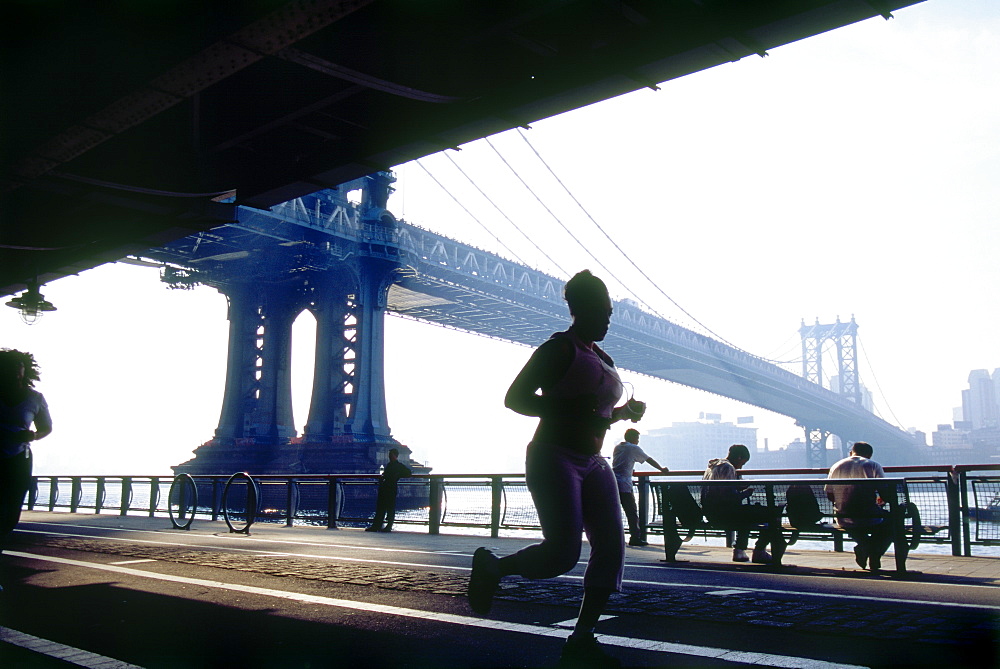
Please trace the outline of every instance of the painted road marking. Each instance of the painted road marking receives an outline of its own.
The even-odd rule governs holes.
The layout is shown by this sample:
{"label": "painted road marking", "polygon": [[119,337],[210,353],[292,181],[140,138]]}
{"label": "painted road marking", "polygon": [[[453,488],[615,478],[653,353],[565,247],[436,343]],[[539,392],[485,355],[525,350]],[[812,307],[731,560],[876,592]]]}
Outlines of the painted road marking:
{"label": "painted road marking", "polygon": [[709,595],[720,596],[724,596],[742,594],[751,594],[755,592],[754,590],[746,589],[728,589],[724,590],[712,591],[707,591],[703,594]]}
{"label": "painted road marking", "polygon": [[0,627],[0,641],[66,662],[73,665],[90,669],[142,669],[141,667],[101,655],[38,637],[5,627]]}
{"label": "painted road marking", "polygon": [[294,557],[320,560],[341,561],[361,563],[437,569],[451,569],[463,571],[471,571],[471,567],[465,567],[436,564],[430,564],[337,556],[328,556],[303,553],[280,552],[257,549],[241,548],[229,546],[222,547],[192,543],[184,543],[180,544],[175,542],[107,536],[100,536],[18,528],[17,532],[65,537],[104,540],[157,545],[175,548],[179,547],[232,552],[249,553],[260,556],[269,557]]}
{"label": "painted road marking", "polygon": [[109,563],[111,564],[116,565],[120,565],[137,564],[142,563],[157,562],[153,559],[134,559],[133,560],[117,561]]}
{"label": "painted road marking", "polygon": [[[549,626],[561,628],[572,629],[575,627],[577,618],[565,620],[553,623]],[[607,620],[611,620],[617,617],[613,615],[601,615],[598,622],[602,622]]]}
{"label": "painted road marking", "polygon": [[[468,627],[481,628],[545,637],[566,638],[565,631],[550,627],[517,623],[437,612],[424,611],[374,603],[354,601],[252,586],[231,584],[225,582],[162,574],[124,567],[14,551],[5,551],[11,556],[115,573],[136,577],[282,599],[296,602],[329,606],[363,612],[397,616]],[[601,644],[654,652],[686,655],[761,666],[779,667],[791,669],[862,669],[861,665],[840,664],[809,658],[753,652],[607,635],[600,635]]]}
{"label": "painted road marking", "polygon": [[[423,563],[288,552],[279,552],[228,546],[224,547],[186,542],[181,544],[165,541],[107,536],[100,536],[53,531],[33,530],[18,527],[16,531],[25,533],[160,545],[174,547],[199,548],[209,550],[223,550],[275,557],[288,557],[433,569],[446,569],[456,571],[471,571],[471,566]],[[754,587],[753,592],[759,594],[773,594],[820,598],[842,599],[883,603],[897,603],[938,607],[966,608],[976,610],[1000,610],[1000,605],[979,604],[882,596],[871,596],[842,593],[824,593],[813,590],[799,591],[784,589]],[[634,585],[711,590],[719,589],[719,584],[702,584],[625,578],[622,583]],[[345,548],[369,551],[368,547],[283,540],[256,539],[261,542],[289,543],[295,545]],[[986,588],[996,592],[996,586],[975,585],[929,584],[936,587],[975,588]],[[642,568],[660,571],[676,569],[668,566],[628,564],[627,568]],[[384,551],[430,554],[435,552],[416,550],[377,549]],[[556,578],[567,580],[582,581],[583,576],[565,574]],[[815,575],[783,575],[802,579],[823,578]],[[127,530],[132,532],[162,534],[145,530]],[[79,525],[90,529],[108,529]],[[701,568],[700,572],[708,572],[713,570]],[[61,528],[68,525],[56,524]]]}

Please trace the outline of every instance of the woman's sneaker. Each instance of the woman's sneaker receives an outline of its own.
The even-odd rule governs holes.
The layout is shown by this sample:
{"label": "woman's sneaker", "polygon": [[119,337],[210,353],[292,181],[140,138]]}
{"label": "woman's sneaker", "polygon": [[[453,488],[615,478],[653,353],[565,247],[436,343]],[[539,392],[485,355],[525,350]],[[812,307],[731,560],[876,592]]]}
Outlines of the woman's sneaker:
{"label": "woman's sneaker", "polygon": [[579,634],[573,633],[567,640],[563,647],[558,667],[565,669],[617,669],[622,666],[619,660],[607,654],[598,642],[593,634]]}
{"label": "woman's sneaker", "polygon": [[762,564],[771,564],[773,561],[772,556],[766,550],[762,549],[754,549],[752,555],[752,562]]}
{"label": "woman's sneaker", "polygon": [[751,559],[747,555],[745,550],[741,549],[734,549],[733,552],[733,558],[732,558],[734,562],[747,562]]}
{"label": "woman's sneaker", "polygon": [[480,546],[473,555],[472,570],[468,586],[468,597],[470,606],[475,613],[482,615],[488,614],[491,608],[492,602],[500,581],[499,560],[490,550]]}

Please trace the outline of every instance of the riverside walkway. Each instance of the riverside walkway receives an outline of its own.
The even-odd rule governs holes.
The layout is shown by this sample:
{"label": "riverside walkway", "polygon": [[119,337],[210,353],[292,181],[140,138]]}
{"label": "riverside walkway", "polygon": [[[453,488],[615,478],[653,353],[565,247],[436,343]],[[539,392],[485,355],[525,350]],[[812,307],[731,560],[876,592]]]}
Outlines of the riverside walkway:
{"label": "riverside walkway", "polygon": [[[569,632],[581,595],[583,563],[564,577],[542,581],[505,579],[490,617],[472,615],[463,597],[473,550],[483,544],[504,555],[530,543],[531,539],[316,528],[255,524],[249,536],[231,533],[222,521],[196,520],[189,531],[175,530],[167,518],[37,512],[25,512],[10,549],[0,560],[0,666],[49,668],[58,666],[111,667],[556,667],[562,641]],[[731,563],[726,548],[700,545],[681,548],[679,564],[664,564],[662,545],[628,550],[624,591],[613,598],[599,630],[601,641],[627,666],[771,666],[811,668],[917,666],[1000,667],[1000,558],[911,553],[906,577],[860,571],[849,553],[789,549],[782,569]]]}

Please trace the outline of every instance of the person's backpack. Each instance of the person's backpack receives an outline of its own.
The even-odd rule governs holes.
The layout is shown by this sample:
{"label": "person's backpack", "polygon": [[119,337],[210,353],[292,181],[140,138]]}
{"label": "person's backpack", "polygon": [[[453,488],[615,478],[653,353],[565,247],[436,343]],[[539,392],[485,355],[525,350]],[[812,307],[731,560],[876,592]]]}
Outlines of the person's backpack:
{"label": "person's backpack", "polygon": [[682,527],[693,528],[701,526],[703,518],[701,509],[691,494],[688,485],[666,485],[666,493],[667,501],[679,523]]}
{"label": "person's backpack", "polygon": [[802,528],[817,524],[822,519],[824,515],[810,485],[791,485],[787,491],[786,496],[787,503],[786,511],[790,525],[795,528]]}

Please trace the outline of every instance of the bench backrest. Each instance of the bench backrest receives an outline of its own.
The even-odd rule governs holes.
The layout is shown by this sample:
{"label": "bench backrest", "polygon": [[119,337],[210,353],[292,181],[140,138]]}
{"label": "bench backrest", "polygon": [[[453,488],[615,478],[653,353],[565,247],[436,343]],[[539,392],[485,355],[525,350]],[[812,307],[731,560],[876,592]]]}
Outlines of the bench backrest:
{"label": "bench backrest", "polygon": [[825,518],[835,519],[837,512],[827,492],[851,485],[853,499],[870,499],[872,503],[863,509],[859,506],[851,510],[851,518],[877,518],[874,502],[877,494],[886,504],[885,509],[890,511],[909,501],[906,478],[883,478],[879,479],[743,479],[736,481],[670,480],[652,481],[657,507],[664,516],[673,516],[679,526],[689,528],[703,526],[702,489],[714,486],[735,486],[753,488],[753,493],[745,502],[773,508],[782,506],[791,526],[798,527],[813,525]]}

